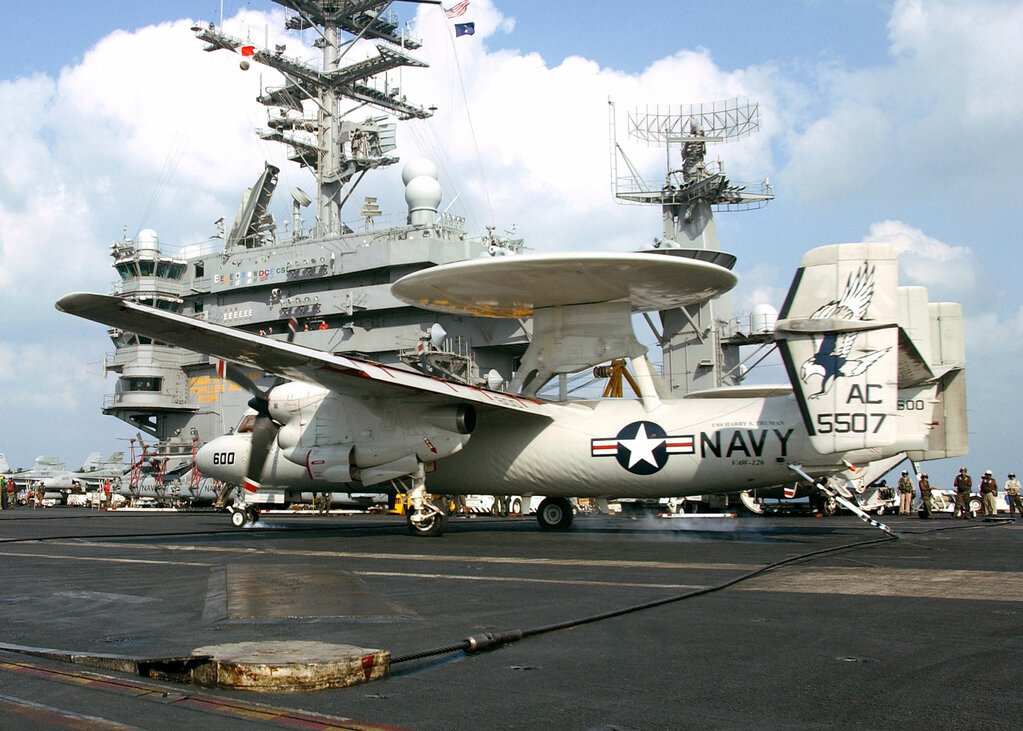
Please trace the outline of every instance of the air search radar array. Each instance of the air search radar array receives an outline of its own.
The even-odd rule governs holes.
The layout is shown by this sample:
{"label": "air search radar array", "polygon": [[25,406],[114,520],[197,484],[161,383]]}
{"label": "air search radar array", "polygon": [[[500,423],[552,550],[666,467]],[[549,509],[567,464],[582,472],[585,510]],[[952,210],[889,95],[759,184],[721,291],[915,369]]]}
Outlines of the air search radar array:
{"label": "air search radar array", "polygon": [[[686,106],[659,105],[637,108],[627,114],[627,137],[649,146],[664,147],[667,171],[662,181],[646,181],[617,141],[615,103],[609,100],[612,184],[615,198],[624,203],[690,207],[697,201],[705,201],[718,210],[748,210],[762,207],[775,196],[767,178],[758,183],[733,183],[726,177],[721,159],[707,162],[706,158],[707,144],[733,141],[759,131],[760,119],[759,103],[734,99]],[[672,150],[678,148],[680,163],[673,164]]]}

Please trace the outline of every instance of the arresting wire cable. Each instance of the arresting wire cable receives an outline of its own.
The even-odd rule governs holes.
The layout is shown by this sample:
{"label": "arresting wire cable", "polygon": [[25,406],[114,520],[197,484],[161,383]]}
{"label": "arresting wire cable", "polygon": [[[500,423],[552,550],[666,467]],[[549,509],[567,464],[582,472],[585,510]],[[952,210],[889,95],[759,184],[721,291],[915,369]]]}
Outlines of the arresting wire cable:
{"label": "arresting wire cable", "polygon": [[898,536],[886,535],[882,537],[812,551],[783,559],[730,579],[718,584],[646,602],[628,606],[584,617],[529,629],[516,629],[503,632],[485,632],[470,636],[458,643],[392,658],[389,664],[394,665],[460,651],[470,654],[493,649],[523,639],[593,623],[717,592],[789,564],[807,560],[825,555],[898,540]]}
{"label": "arresting wire cable", "polygon": [[[826,555],[899,540],[900,534],[892,533],[882,537],[811,551],[777,561],[715,585],[580,618],[524,630],[516,629],[503,632],[485,632],[470,636],[458,643],[392,658],[389,664],[393,665],[462,651],[468,655],[489,650],[524,639],[597,622],[717,592],[787,565],[820,557]],[[921,531],[901,532],[906,535],[921,535],[948,530],[985,527],[983,523],[955,526],[944,526]]]}

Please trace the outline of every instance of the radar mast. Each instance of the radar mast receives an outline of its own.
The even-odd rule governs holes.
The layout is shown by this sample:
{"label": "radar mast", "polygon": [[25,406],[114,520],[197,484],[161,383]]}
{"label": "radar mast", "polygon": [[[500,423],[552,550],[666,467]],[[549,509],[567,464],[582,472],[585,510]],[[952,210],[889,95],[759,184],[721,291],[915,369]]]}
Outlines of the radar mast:
{"label": "radar mast", "polygon": [[[637,109],[627,114],[627,136],[642,144],[664,148],[666,165],[665,176],[654,184],[645,180],[617,141],[615,104],[609,100],[612,186],[615,198],[623,204],[660,205],[662,210],[662,236],[652,246],[666,254],[696,258],[732,268],[737,258],[720,250],[713,216],[714,210],[736,211],[760,208],[775,197],[767,179],[759,183],[734,183],[726,176],[722,160],[706,161],[707,144],[738,140],[759,130],[759,104],[739,99],[686,106],[659,106]],[[676,394],[740,383],[742,376],[737,343],[749,344],[749,338],[734,318],[729,294],[706,303],[660,312],[660,329],[648,318],[663,353],[663,375]]]}
{"label": "radar mast", "polygon": [[[428,118],[433,111],[407,102],[399,87],[390,85],[387,72],[404,67],[425,67],[429,66],[406,52],[422,46],[402,29],[387,0],[273,0],[295,14],[288,17],[285,27],[290,30],[316,29],[318,36],[313,45],[323,51],[320,69],[285,55],[286,47],[261,48],[222,32],[213,25],[192,27],[197,37],[206,42],[205,51],[226,50],[241,53],[241,69],[246,70],[251,61],[276,69],[285,78],[284,86],[264,89],[257,100],[277,112],[269,114],[268,129],[259,131],[262,139],[283,143],[291,148],[289,159],[311,170],[317,182],[317,219],[313,237],[324,238],[347,232],[341,220],[341,207],[368,170],[397,163],[399,158],[388,154],[396,148],[396,125],[385,115],[354,121],[347,118],[363,107],[377,108],[402,120]],[[364,60],[344,63],[345,57],[359,41],[373,41],[376,54]]]}

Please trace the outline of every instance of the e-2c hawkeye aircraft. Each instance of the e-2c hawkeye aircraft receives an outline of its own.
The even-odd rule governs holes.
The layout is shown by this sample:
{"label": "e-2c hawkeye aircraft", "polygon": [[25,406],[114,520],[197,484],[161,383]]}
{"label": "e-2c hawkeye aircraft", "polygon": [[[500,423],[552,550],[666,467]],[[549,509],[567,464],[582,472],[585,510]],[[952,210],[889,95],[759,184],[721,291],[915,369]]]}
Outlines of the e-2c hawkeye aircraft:
{"label": "e-2c hawkeye aircraft", "polygon": [[[955,456],[967,451],[961,308],[951,303],[928,304],[923,288],[897,286],[897,250],[883,243],[828,245],[805,254],[778,318],[775,335],[790,381],[786,385],[726,387],[674,398],[650,365],[632,327],[631,314],[693,305],[731,289],[737,280],[729,269],[688,256],[685,250],[514,256],[454,263],[421,270],[391,285],[394,297],[430,310],[494,317],[533,317],[533,337],[506,391],[473,387],[398,368],[271,339],[100,294],[69,293],[56,304],[62,311],[279,376],[276,384],[263,391],[235,366],[227,374],[253,393],[251,431],[218,437],[200,448],[195,461],[203,473],[251,491],[273,489],[317,491],[409,480],[407,522],[413,535],[441,535],[448,518],[431,494],[541,494],[547,496],[537,512],[543,528],[567,528],[572,520],[570,497],[660,497],[733,492],[800,481],[810,484],[842,479],[861,465],[905,453],[918,460]],[[630,358],[639,388],[639,398],[552,402],[538,397],[538,390],[556,375],[579,372],[615,358]]]}

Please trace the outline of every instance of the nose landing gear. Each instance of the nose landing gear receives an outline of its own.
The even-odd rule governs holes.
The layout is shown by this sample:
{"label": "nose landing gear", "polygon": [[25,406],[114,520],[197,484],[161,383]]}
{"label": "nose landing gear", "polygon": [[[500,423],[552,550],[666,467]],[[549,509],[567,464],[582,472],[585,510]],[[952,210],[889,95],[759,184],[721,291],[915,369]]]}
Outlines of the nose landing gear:
{"label": "nose landing gear", "polygon": [[249,505],[236,505],[230,507],[231,519],[232,524],[236,527],[241,527],[253,524],[259,520],[258,510],[255,506]]}

